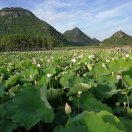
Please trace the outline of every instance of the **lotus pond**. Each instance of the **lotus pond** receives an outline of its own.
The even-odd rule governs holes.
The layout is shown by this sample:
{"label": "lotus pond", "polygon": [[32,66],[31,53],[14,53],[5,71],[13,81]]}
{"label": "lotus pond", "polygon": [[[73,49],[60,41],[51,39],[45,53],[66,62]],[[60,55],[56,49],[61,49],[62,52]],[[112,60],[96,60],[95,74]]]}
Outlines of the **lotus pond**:
{"label": "lotus pond", "polygon": [[43,132],[110,132],[132,132],[132,50],[128,48],[126,51],[125,47],[122,52],[118,51],[115,49],[92,49],[66,50],[62,50],[39,52],[8,52],[0,53],[0,132],[30,132],[34,131]]}

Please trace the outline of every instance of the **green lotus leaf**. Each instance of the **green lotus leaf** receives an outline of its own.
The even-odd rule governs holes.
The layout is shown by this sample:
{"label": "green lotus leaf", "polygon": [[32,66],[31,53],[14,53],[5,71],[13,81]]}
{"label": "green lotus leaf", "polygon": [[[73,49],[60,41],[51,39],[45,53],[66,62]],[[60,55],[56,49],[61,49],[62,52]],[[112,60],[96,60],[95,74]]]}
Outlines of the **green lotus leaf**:
{"label": "green lotus leaf", "polygon": [[120,70],[120,66],[117,61],[113,60],[111,62],[110,60],[109,68],[111,72],[116,72],[116,73]]}
{"label": "green lotus leaf", "polygon": [[5,81],[5,85],[6,87],[10,87],[14,86],[19,78],[19,76],[17,75],[12,75],[8,78],[9,79]]}
{"label": "green lotus leaf", "polygon": [[73,87],[78,84],[83,82],[83,79],[81,77],[75,76],[73,77],[72,78],[68,80],[69,87]]}
{"label": "green lotus leaf", "polygon": [[98,76],[102,76],[105,69],[103,67],[99,65],[97,65],[94,70],[95,70],[96,75]]}
{"label": "green lotus leaf", "polygon": [[28,88],[24,88],[19,91],[14,98],[7,103],[6,107],[7,111],[7,115],[9,119],[11,119],[18,124],[20,125],[18,126],[23,126],[27,129],[29,129],[39,122],[41,120],[47,123],[52,122],[52,121],[54,117],[53,111],[50,105],[47,100],[46,95],[46,93],[45,88],[33,87],[26,87]]}
{"label": "green lotus leaf", "polygon": [[65,87],[66,86],[68,85],[68,80],[72,78],[74,74],[74,72],[69,72],[71,73],[66,72],[68,73],[64,73],[61,77],[60,81],[61,85]]}
{"label": "green lotus leaf", "polygon": [[64,127],[61,125],[59,125],[55,127],[54,132],[64,132]]}
{"label": "green lotus leaf", "polygon": [[120,59],[118,62],[119,67],[120,65],[120,70],[123,71],[125,71],[129,69],[131,65],[132,68],[132,64],[131,61]]}
{"label": "green lotus leaf", "polygon": [[[101,66],[103,65],[97,65],[94,70],[95,70],[96,75],[99,76],[110,75],[111,73],[112,72],[108,69]],[[104,63],[104,65],[105,65],[105,64]]]}
{"label": "green lotus leaf", "polygon": [[132,86],[132,77],[131,77],[128,75],[124,75],[123,78],[128,85],[131,86]]}
{"label": "green lotus leaf", "polygon": [[38,82],[38,84],[42,86],[43,87],[47,87],[48,81],[49,81],[47,77],[44,75],[43,75]]}
{"label": "green lotus leaf", "polygon": [[51,88],[47,90],[47,98],[48,100],[52,100],[56,98],[61,95],[61,91],[62,90],[58,89]]}
{"label": "green lotus leaf", "polygon": [[120,118],[118,118],[112,114],[107,111],[101,111],[100,113],[96,113],[101,116],[102,116],[102,119],[107,123],[108,122],[114,125],[120,130],[125,130],[125,128],[123,124],[119,119]]}
{"label": "green lotus leaf", "polygon": [[112,96],[114,93],[112,90],[113,90],[112,87],[111,87],[107,85],[106,85],[98,84],[100,85],[96,85],[98,86],[93,88],[93,92],[96,97],[96,98],[101,100],[106,99]]}
{"label": "green lotus leaf", "polygon": [[0,83],[0,97],[3,96],[3,95],[5,91],[5,85],[2,83]]}
{"label": "green lotus leaf", "polygon": [[[55,115],[54,122],[53,122],[55,126],[59,125],[62,124],[60,125],[65,125],[65,124],[67,120],[67,115],[65,114],[64,107],[59,107],[55,113]],[[61,118],[60,119],[60,117],[61,117]]]}
{"label": "green lotus leaf", "polygon": [[108,76],[99,76],[95,79],[97,79],[99,83],[107,85],[112,85],[116,83],[118,83],[118,81],[115,76],[110,75]]}
{"label": "green lotus leaf", "polygon": [[132,92],[129,96],[128,100],[132,102]]}
{"label": "green lotus leaf", "polygon": [[124,117],[119,117],[119,118],[124,125],[126,130],[124,131],[128,132],[131,132],[132,130],[132,120],[129,119]]}
{"label": "green lotus leaf", "polygon": [[130,61],[126,61],[122,59],[118,60],[119,61],[112,60],[109,65],[109,69],[113,72],[119,73],[117,72],[121,71],[125,71],[131,66],[131,62]]}
{"label": "green lotus leaf", "polygon": [[126,95],[128,92],[132,91],[132,87],[129,88],[121,89],[116,90],[118,94],[119,93]]}
{"label": "green lotus leaf", "polygon": [[78,94],[78,91],[80,91],[84,92],[90,90],[92,88],[91,85],[84,83],[77,83],[76,85],[70,88],[70,90],[67,95],[68,96],[76,94]]}
{"label": "green lotus leaf", "polygon": [[0,107],[0,118],[2,118],[6,115],[5,104],[1,104]]}
{"label": "green lotus leaf", "polygon": [[20,87],[20,85],[18,85],[11,87],[9,90],[9,92],[13,93],[17,92]]}
{"label": "green lotus leaf", "polygon": [[20,73],[21,77],[21,81],[32,81],[37,77],[38,73],[38,69],[37,68],[32,66],[33,67],[28,68],[24,70]]}
{"label": "green lotus leaf", "polygon": [[[85,110],[99,112],[103,110],[104,110],[108,111],[112,113],[112,109],[105,104],[104,104],[96,99],[92,93],[88,91],[84,93],[83,93],[79,99],[80,104],[80,108],[83,110]],[[76,98],[74,103],[77,108],[78,106],[78,99]]]}
{"label": "green lotus leaf", "polygon": [[89,64],[87,64],[87,66],[90,72],[93,68],[92,66],[89,62]]}
{"label": "green lotus leaf", "polygon": [[128,108],[127,106],[127,113],[131,118],[132,116],[132,108]]}
{"label": "green lotus leaf", "polygon": [[117,107],[113,109],[113,112],[116,113],[120,115],[120,114],[125,115],[126,113],[126,109],[123,108],[125,107]]}
{"label": "green lotus leaf", "polygon": [[51,74],[52,75],[56,73],[56,68],[52,66],[49,67],[44,69],[43,68],[43,72],[46,74]]}
{"label": "green lotus leaf", "polygon": [[79,122],[76,122],[72,124],[72,126],[67,127],[69,128],[64,128],[63,126],[59,126],[55,128],[54,132],[88,132],[87,129],[86,125],[84,125]]}
{"label": "green lotus leaf", "polygon": [[15,126],[17,125],[10,120],[8,119],[1,119],[0,122],[0,132],[12,132],[14,128],[15,130],[17,126]]}
{"label": "green lotus leaf", "polygon": [[[60,129],[58,129],[58,132],[77,132],[78,130],[84,132],[122,132],[124,131],[123,127],[122,129],[119,129],[115,126],[118,124],[114,125],[114,124],[110,122],[106,122],[102,119],[102,115],[99,113],[97,114],[93,112],[84,111],[83,113],[82,113],[70,120],[67,121],[69,121],[65,128],[60,127]],[[115,117],[110,117],[113,118]]]}
{"label": "green lotus leaf", "polygon": [[132,77],[132,65],[131,60],[129,66],[128,64],[128,69],[122,73],[124,74],[122,75],[126,75],[130,76],[131,79]]}

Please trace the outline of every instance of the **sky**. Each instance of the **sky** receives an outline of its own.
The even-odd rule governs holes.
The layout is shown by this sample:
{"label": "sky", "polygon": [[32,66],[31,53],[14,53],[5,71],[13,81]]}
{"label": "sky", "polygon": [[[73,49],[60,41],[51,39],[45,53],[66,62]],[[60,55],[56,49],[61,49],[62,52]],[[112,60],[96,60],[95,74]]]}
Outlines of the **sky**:
{"label": "sky", "polygon": [[58,30],[58,31],[62,33],[66,31],[66,30],[70,30],[75,27],[76,27],[80,28],[83,32],[92,38],[94,37],[98,39],[102,40],[110,36],[117,31],[122,30],[127,33],[127,34],[132,35],[132,0],[0,0],[0,9],[6,7],[21,7],[27,9],[31,11],[38,17],[42,20],[46,21],[48,23]]}

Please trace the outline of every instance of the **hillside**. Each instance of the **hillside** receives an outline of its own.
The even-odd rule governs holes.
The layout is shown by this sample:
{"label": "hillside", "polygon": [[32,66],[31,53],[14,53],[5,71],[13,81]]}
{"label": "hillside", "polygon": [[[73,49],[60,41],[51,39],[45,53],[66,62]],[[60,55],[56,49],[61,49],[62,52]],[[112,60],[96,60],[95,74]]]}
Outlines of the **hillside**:
{"label": "hillside", "polygon": [[[32,46],[33,50],[36,46],[36,48],[41,48],[47,46],[49,47],[47,48],[53,48],[51,47],[63,45],[68,42],[67,41],[63,35],[47,23],[46,22],[39,19],[31,12],[25,9],[21,8],[15,8],[11,7],[13,8],[4,8],[1,10],[0,11],[0,49],[3,50],[7,48],[7,46],[9,51],[10,47],[12,49],[19,49],[23,44],[26,45],[27,46],[22,48],[22,49],[26,49],[28,48],[30,50]],[[6,40],[6,39],[10,41],[13,39],[17,39],[17,41],[21,41],[13,46],[11,42],[3,41]],[[39,44],[35,46],[30,43],[30,45],[29,42],[31,40],[26,40],[29,38],[33,40],[31,41],[40,41],[37,43]],[[21,39],[22,41],[23,39],[24,43],[22,43]],[[28,43],[29,45],[27,45]]]}
{"label": "hillside", "polygon": [[89,45],[98,44],[99,42],[99,40],[98,42],[96,38],[96,40],[91,38],[81,31],[79,28],[76,27],[71,30],[68,30],[65,32],[63,34],[70,43],[76,45]]}
{"label": "hillside", "polygon": [[102,40],[102,45],[132,45],[132,36],[127,35],[127,34],[120,30],[121,31],[119,31],[115,33],[109,38],[108,38],[103,41]]}

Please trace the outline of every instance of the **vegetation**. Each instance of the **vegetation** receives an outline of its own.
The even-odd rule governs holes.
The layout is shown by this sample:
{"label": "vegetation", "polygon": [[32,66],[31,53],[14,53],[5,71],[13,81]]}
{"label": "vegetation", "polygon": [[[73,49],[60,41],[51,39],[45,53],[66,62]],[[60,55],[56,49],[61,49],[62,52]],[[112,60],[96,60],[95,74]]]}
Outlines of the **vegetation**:
{"label": "vegetation", "polygon": [[[80,46],[87,45],[94,46],[99,45],[100,41],[95,38],[91,38],[85,34],[78,28],[77,27],[71,30],[66,31],[63,35],[57,31],[51,26],[47,23],[46,22],[39,19],[31,12],[25,9],[21,8],[3,8],[0,12],[0,51],[21,51],[38,50],[49,49],[53,49],[53,47],[72,46]],[[126,34],[123,31],[119,31],[113,35],[109,38],[101,42],[102,45],[108,45],[106,46],[117,45],[131,45],[132,43],[132,37]]]}
{"label": "vegetation", "polygon": [[16,132],[30,131],[49,132],[100,132],[98,131],[105,132],[107,131],[112,132],[131,132],[132,128],[132,62],[132,50],[129,48],[124,48],[122,52],[115,49],[94,49],[94,51],[89,49],[77,50],[54,51],[36,52],[8,52],[0,53],[0,131],[5,132],[10,132],[14,130]]}
{"label": "vegetation", "polygon": [[[18,50],[20,49],[17,47],[21,47],[25,50],[29,50],[29,48],[27,49],[27,47],[31,47],[33,48],[31,50],[36,48],[36,46],[34,47],[31,46],[35,45],[31,43],[33,42],[34,44],[35,42],[39,40],[39,42],[37,43],[36,44],[39,49],[40,47],[41,49],[42,45],[46,45],[51,48],[57,46],[61,46],[68,42],[67,41],[62,34],[57,31],[51,26],[45,22],[41,20],[38,19],[34,14],[27,10],[20,8],[5,8],[1,10],[0,11],[0,32],[2,40],[0,44],[1,49],[8,50],[10,46],[12,51],[13,50]],[[24,46],[25,47],[21,46],[23,45],[23,42],[20,41],[21,39],[24,40],[25,45],[27,45],[26,47]],[[6,39],[11,42],[5,42]],[[12,39],[14,43],[13,44],[12,43]],[[30,36],[30,39],[27,38]],[[18,45],[18,41],[19,41],[19,42],[19,46]],[[12,44],[13,45],[13,47],[11,47]],[[7,44],[11,44],[11,45],[9,45]],[[40,45],[37,45],[38,43]],[[30,40],[31,38],[31,42]],[[21,38],[18,38],[19,37]],[[33,41],[34,39],[34,42]]]}
{"label": "vegetation", "polygon": [[73,30],[69,30],[63,33],[63,34],[67,39],[70,43],[72,46],[72,44],[75,45],[98,45],[100,41],[94,38],[95,39],[92,39],[81,31],[80,29],[76,27],[76,28],[71,29]]}
{"label": "vegetation", "polygon": [[47,44],[45,39],[44,38],[29,36],[31,35],[23,35],[16,34],[12,35],[6,35],[0,36],[0,50],[3,51],[11,51],[15,50],[14,51],[33,50],[45,49],[49,47],[49,45]]}
{"label": "vegetation", "polygon": [[130,36],[126,34],[122,31],[119,31],[117,32],[110,37],[111,38],[105,39],[102,43],[102,45],[109,45],[107,46],[112,45],[132,45],[132,36]]}
{"label": "vegetation", "polygon": [[[113,46],[120,45],[132,45],[132,37],[121,31],[114,34],[109,38],[103,41],[102,46],[98,46],[95,50],[95,46],[101,42],[96,39],[92,39],[85,34],[80,29],[75,28],[64,33],[64,36],[44,21],[39,20],[32,12],[21,8],[5,8],[0,11],[0,51],[19,51],[42,50],[56,48],[56,50],[49,51],[15,52],[0,52],[0,132],[30,132],[34,131],[45,132],[104,132],[108,131],[111,132],[132,132],[132,55],[132,51],[131,47],[123,47],[123,49],[115,49]],[[70,43],[71,47],[65,47],[66,50],[61,50],[57,47],[65,46],[63,45],[70,46],[66,39],[67,38]],[[111,49],[107,49],[107,45],[112,46]],[[92,48],[88,48],[89,44]]]}

